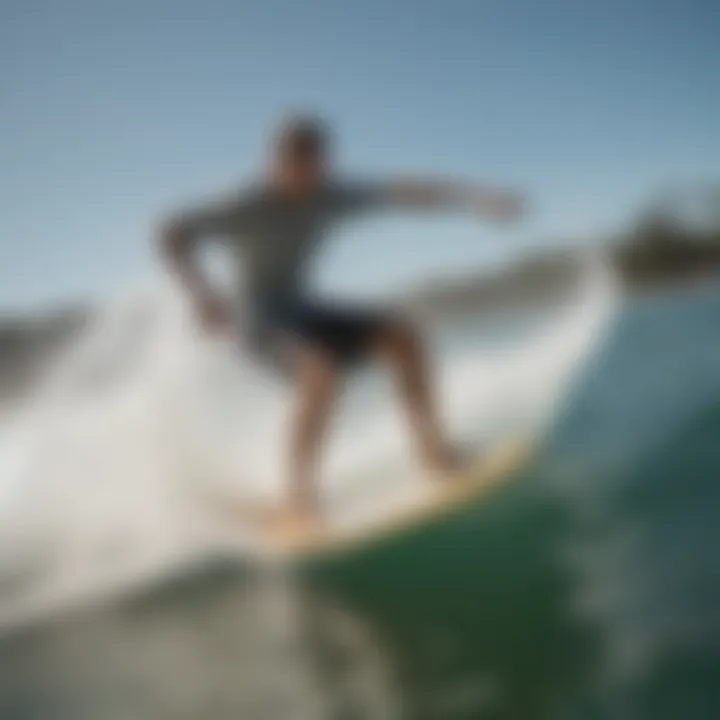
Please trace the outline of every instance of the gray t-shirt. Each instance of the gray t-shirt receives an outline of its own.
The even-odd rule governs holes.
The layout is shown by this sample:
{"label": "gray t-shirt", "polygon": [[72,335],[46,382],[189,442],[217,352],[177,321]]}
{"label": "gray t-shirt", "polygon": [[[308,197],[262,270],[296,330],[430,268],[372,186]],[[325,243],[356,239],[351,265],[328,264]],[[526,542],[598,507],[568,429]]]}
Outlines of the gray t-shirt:
{"label": "gray t-shirt", "polygon": [[198,241],[211,238],[220,242],[233,254],[239,276],[245,278],[247,292],[254,297],[290,296],[303,294],[310,261],[329,230],[339,222],[365,210],[382,206],[386,193],[377,185],[360,184],[328,183],[308,198],[296,201],[278,195],[270,186],[258,186],[245,191],[232,199],[181,215],[178,222]]}

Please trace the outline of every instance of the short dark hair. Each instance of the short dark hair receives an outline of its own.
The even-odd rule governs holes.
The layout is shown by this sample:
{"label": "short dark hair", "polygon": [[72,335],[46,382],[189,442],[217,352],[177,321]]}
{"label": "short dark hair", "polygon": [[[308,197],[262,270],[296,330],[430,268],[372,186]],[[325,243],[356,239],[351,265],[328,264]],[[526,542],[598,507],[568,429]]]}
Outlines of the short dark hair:
{"label": "short dark hair", "polygon": [[276,136],[276,147],[279,152],[293,154],[297,153],[304,154],[321,154],[325,152],[329,144],[329,131],[325,123],[318,118],[306,115],[291,116],[281,123]]}

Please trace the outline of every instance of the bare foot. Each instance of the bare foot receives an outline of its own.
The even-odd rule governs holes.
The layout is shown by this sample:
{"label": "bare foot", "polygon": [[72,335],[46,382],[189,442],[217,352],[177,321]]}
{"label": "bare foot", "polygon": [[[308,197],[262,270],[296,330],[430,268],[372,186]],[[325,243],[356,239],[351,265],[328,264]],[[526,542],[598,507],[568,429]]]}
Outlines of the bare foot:
{"label": "bare foot", "polygon": [[443,482],[454,478],[461,470],[464,465],[465,459],[465,454],[458,448],[447,444],[429,455],[425,459],[425,471],[429,479],[435,482]]}
{"label": "bare foot", "polygon": [[292,543],[305,543],[319,537],[327,530],[327,526],[321,516],[316,512],[294,508],[286,508],[279,513],[276,519],[276,530],[283,542]]}

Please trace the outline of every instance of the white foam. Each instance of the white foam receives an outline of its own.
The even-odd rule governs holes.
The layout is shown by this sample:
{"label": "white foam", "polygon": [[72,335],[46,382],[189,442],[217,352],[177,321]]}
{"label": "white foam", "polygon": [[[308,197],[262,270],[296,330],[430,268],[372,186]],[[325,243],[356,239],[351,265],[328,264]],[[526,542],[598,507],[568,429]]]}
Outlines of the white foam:
{"label": "white foam", "polygon": [[[0,592],[0,617],[57,605],[66,599],[136,581],[231,536],[239,537],[246,528],[223,526],[207,499],[215,494],[281,498],[287,390],[273,382],[229,341],[200,339],[177,292],[166,286],[125,298],[103,310],[77,345],[67,352],[5,440],[14,457],[4,459],[4,499],[0,521],[0,573],[32,577],[12,599]],[[538,431],[550,421],[574,374],[602,337],[618,298],[614,277],[596,258],[579,278],[577,292],[530,333],[504,345],[486,345],[460,355],[439,358],[440,392],[445,417],[454,435],[480,438],[513,427]],[[402,415],[381,393],[378,402],[362,413],[341,413],[328,446],[325,479],[329,493],[364,481],[378,468],[403,462],[409,451]],[[360,381],[356,393],[369,392]]]}

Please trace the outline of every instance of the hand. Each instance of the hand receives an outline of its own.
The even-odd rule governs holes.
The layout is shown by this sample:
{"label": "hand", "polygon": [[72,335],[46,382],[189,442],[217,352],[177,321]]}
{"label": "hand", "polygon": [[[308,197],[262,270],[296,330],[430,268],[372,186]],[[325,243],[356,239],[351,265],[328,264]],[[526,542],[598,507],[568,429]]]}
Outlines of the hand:
{"label": "hand", "polygon": [[234,322],[233,314],[228,304],[219,297],[211,293],[203,293],[196,300],[195,307],[200,322],[204,329],[210,332],[220,332],[229,330],[233,328]]}
{"label": "hand", "polygon": [[491,193],[483,193],[478,200],[476,207],[477,211],[481,218],[500,223],[512,223],[520,220],[524,213],[524,200],[519,193],[509,192],[493,192]]}

